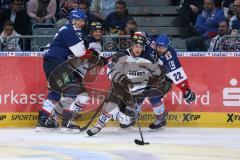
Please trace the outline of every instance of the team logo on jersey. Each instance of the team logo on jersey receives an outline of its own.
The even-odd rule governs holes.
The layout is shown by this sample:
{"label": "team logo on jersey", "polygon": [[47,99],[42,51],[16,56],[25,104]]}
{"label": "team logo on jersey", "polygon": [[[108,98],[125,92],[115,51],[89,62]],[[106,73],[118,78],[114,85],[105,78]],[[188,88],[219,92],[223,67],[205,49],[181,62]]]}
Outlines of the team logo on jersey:
{"label": "team logo on jersey", "polygon": [[156,45],[155,41],[151,41],[153,42],[150,44],[150,46],[152,49],[156,49]]}
{"label": "team logo on jersey", "polygon": [[129,71],[129,73],[127,74],[134,76],[144,76],[146,73],[146,71]]}
{"label": "team logo on jersey", "polygon": [[171,69],[172,70],[176,69],[176,66],[173,60],[169,62],[168,63]]}
{"label": "team logo on jersey", "polygon": [[80,40],[82,40],[82,33],[81,32],[77,32],[77,35]]}
{"label": "team logo on jersey", "polygon": [[164,54],[164,55],[167,60],[171,59],[172,57],[171,53],[168,51]]}

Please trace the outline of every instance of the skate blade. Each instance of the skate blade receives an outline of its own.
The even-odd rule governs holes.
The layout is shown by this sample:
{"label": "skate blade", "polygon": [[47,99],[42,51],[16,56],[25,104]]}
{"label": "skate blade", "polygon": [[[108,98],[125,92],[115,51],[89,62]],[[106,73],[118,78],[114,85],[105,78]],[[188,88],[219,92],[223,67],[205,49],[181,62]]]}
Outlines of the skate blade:
{"label": "skate blade", "polygon": [[76,134],[82,132],[78,129],[72,129],[63,127],[63,128],[60,129],[60,133],[69,134]]}
{"label": "skate blade", "polygon": [[59,129],[60,128],[54,128],[40,127],[36,127],[35,132],[53,132]]}
{"label": "skate blade", "polygon": [[147,128],[149,129],[148,132],[155,132],[164,131],[166,128],[166,126],[161,126],[163,127],[155,128],[156,129]]}

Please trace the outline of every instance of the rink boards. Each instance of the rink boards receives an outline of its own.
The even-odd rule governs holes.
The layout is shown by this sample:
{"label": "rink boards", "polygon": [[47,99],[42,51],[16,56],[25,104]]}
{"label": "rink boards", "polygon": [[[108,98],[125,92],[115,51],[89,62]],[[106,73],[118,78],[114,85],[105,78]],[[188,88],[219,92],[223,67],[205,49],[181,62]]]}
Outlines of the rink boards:
{"label": "rink boards", "polygon": [[[169,113],[168,118],[168,126],[183,126],[206,127],[240,127],[240,74],[239,70],[240,66],[240,53],[236,52],[179,52],[180,60],[188,77],[191,88],[196,93],[197,97],[196,101],[188,107],[182,98],[182,94],[178,88],[174,87],[172,91],[168,93],[164,101],[166,108]],[[45,77],[42,68],[42,52],[0,52],[0,60],[1,64],[0,71],[0,127],[31,127],[35,125],[37,118],[37,111],[40,109],[47,92],[47,87]],[[108,91],[110,83],[106,77],[106,68],[103,68],[99,71],[92,70],[89,74],[89,76],[85,83],[90,88],[95,88],[91,90],[89,103],[84,106],[86,112],[92,108],[97,108]],[[144,126],[146,126],[153,121],[154,117],[151,113],[152,109],[147,100],[143,108],[143,112],[140,118]],[[107,57],[112,53],[102,53]],[[109,126],[116,125],[116,123],[111,122]]]}
{"label": "rink boards", "polygon": [[[167,126],[170,127],[184,127],[182,126],[189,127],[218,127],[235,128],[235,127],[239,128],[240,126],[240,113],[238,112],[227,113],[207,112],[169,112],[168,117],[168,121]],[[3,127],[35,127],[38,116],[39,115],[35,112],[15,112],[13,113],[1,113],[0,116],[0,126]],[[150,112],[145,112],[140,115],[140,119],[142,126],[146,127],[151,123],[154,121],[154,115]],[[80,126],[84,126],[88,121],[88,119],[83,119],[85,120],[78,120],[77,122]],[[114,127],[118,126],[118,123],[114,121],[110,121],[107,125],[109,127]],[[96,121],[96,118],[93,123],[93,125]]]}

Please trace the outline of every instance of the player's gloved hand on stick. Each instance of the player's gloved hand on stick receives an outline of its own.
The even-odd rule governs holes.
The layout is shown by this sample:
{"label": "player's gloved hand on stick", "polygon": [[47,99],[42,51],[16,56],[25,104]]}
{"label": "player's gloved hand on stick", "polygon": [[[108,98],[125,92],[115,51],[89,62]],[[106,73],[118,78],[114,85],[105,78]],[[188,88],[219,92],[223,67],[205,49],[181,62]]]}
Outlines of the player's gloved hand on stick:
{"label": "player's gloved hand on stick", "polygon": [[107,59],[101,56],[100,55],[97,63],[97,66],[101,67],[105,66],[108,62]]}
{"label": "player's gloved hand on stick", "polygon": [[187,89],[184,94],[183,97],[188,104],[190,104],[192,102],[196,99],[196,97],[195,93],[194,93],[189,89]]}
{"label": "player's gloved hand on stick", "polygon": [[118,77],[117,81],[123,86],[128,87],[129,85],[133,85],[133,83],[131,81],[126,75],[122,74]]}
{"label": "player's gloved hand on stick", "polygon": [[86,53],[89,54],[90,54],[91,58],[90,58],[92,63],[95,63],[97,66],[102,67],[108,63],[107,59],[103,58],[105,57],[100,56],[99,52],[94,49],[90,48],[92,49],[88,49]]}

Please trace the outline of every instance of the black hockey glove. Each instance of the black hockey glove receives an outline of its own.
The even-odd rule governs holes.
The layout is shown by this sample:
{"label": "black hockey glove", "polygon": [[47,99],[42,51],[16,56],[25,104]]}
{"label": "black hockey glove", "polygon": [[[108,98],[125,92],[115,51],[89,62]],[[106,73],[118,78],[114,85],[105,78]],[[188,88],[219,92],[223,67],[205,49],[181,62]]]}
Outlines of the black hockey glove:
{"label": "black hockey glove", "polygon": [[184,94],[183,97],[188,104],[189,104],[195,100],[196,99],[196,95],[189,89],[187,89]]}
{"label": "black hockey glove", "polygon": [[122,74],[117,78],[117,82],[119,83],[124,87],[128,87],[130,84],[130,86],[134,84],[131,82],[131,81],[126,75]]}
{"label": "black hockey glove", "polygon": [[123,74],[121,74],[117,79],[113,79],[112,83],[112,87],[113,85],[114,90],[118,96],[119,100],[120,98],[122,102],[129,106],[133,106],[135,103],[134,97],[133,96],[129,91],[129,87],[127,86],[132,85],[133,85],[133,84],[127,76]]}
{"label": "black hockey glove", "polygon": [[105,57],[100,56],[97,63],[97,66],[101,67],[105,66],[108,62],[107,59],[103,58]]}
{"label": "black hockey glove", "polygon": [[80,58],[83,59],[88,59],[88,62],[91,64],[97,64],[99,60],[99,56],[100,57],[98,52],[96,50],[92,49],[88,49],[88,51],[87,49],[85,55]]}
{"label": "black hockey glove", "polygon": [[153,88],[157,88],[163,95],[163,96],[171,89],[172,85],[172,80],[170,79],[165,75],[161,76],[154,76],[149,78],[148,86],[151,88],[151,87]]}
{"label": "black hockey glove", "polygon": [[163,75],[157,75],[149,77],[148,85],[151,86],[155,87],[165,80],[165,77],[167,76]]}

